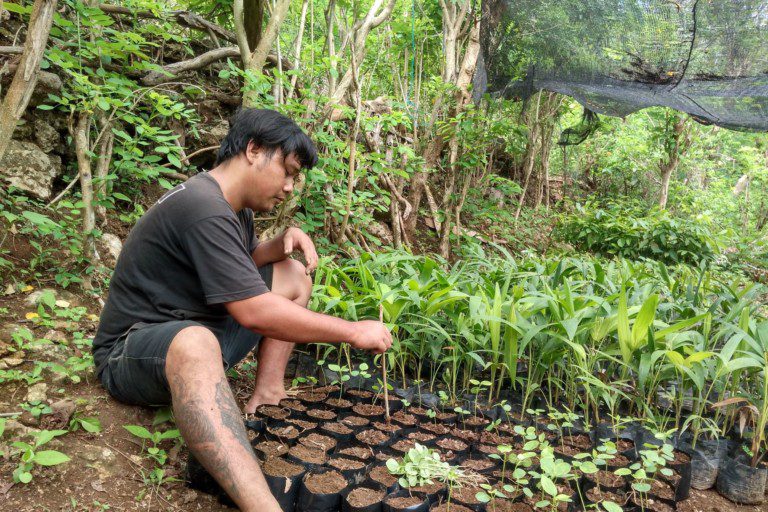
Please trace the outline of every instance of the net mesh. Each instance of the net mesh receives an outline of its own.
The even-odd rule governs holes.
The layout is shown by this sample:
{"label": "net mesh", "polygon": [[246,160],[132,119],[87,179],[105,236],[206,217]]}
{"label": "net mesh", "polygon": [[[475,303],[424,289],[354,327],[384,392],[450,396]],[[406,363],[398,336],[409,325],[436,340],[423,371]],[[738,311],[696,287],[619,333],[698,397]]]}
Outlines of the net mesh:
{"label": "net mesh", "polygon": [[526,98],[538,90],[548,90],[571,96],[592,112],[622,117],[648,106],[666,106],[689,114],[699,121],[733,129],[768,131],[768,0],[484,0],[481,32],[481,53],[475,87],[475,92],[487,91],[509,97]]}

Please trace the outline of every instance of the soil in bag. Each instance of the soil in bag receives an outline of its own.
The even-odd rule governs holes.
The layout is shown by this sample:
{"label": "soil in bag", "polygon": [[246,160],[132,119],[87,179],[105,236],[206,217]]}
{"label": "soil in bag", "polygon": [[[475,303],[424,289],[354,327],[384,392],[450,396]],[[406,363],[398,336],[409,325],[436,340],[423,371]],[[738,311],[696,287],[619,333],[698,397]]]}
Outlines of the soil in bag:
{"label": "soil in bag", "polygon": [[479,486],[467,485],[460,487],[455,487],[448,490],[449,497],[448,500],[457,504],[462,505],[476,512],[480,512],[486,508],[485,504],[476,497],[477,493],[484,492]]}
{"label": "soil in bag", "polygon": [[338,442],[334,438],[316,433],[311,433],[298,439],[298,444],[299,443],[310,448],[317,448],[327,452],[335,448]]}
{"label": "soil in bag", "polygon": [[721,462],[720,468],[716,483],[717,490],[726,498],[740,504],[760,504],[765,500],[766,478],[768,471],[764,463],[753,469],[748,463],[746,458],[735,459],[727,455]]}
{"label": "soil in bag", "polygon": [[406,490],[403,490],[392,493],[385,497],[383,504],[383,512],[424,512],[428,511],[430,503],[426,496],[420,496],[413,494]]}
{"label": "soil in bag", "polygon": [[381,489],[375,489],[367,487],[359,487],[346,494],[342,501],[342,512],[381,512],[382,508],[382,501],[387,493]]}
{"label": "soil in bag", "polygon": [[359,446],[350,446],[337,450],[337,454],[346,458],[353,458],[365,462],[370,461],[373,457],[373,453],[371,449],[367,447]]}
{"label": "soil in bag", "polygon": [[723,439],[717,439],[713,440],[699,440],[695,448],[689,445],[681,445],[681,449],[687,452],[691,457],[691,487],[700,490],[704,490],[712,488],[716,482],[721,462],[726,456],[728,449],[728,442]]}
{"label": "soil in bag", "polygon": [[683,451],[676,449],[673,453],[675,458],[668,463],[668,467],[674,471],[674,475],[662,478],[668,482],[673,489],[675,502],[683,501],[689,497],[691,485],[692,473],[691,457]]}
{"label": "soil in bag", "polygon": [[310,470],[325,463],[327,459],[327,455],[324,450],[317,448],[311,448],[301,444],[297,444],[289,449],[287,456],[287,460],[306,465]]}
{"label": "soil in bag", "polygon": [[451,502],[445,502],[443,503],[435,504],[428,510],[431,512],[473,512],[473,509],[468,508],[464,506]]}
{"label": "soil in bag", "polygon": [[339,472],[325,468],[306,474],[300,487],[297,506],[298,512],[337,512],[341,507],[341,493],[348,485],[347,479]]}
{"label": "soil in bag", "polygon": [[390,473],[386,466],[381,465],[373,468],[368,475],[368,480],[373,487],[382,488],[388,492],[392,492],[398,489],[398,479]]}
{"label": "soil in bag", "polygon": [[365,472],[366,468],[366,464],[359,460],[340,457],[334,457],[328,460],[327,465],[341,472],[349,481],[353,481]]}
{"label": "soil in bag", "polygon": [[288,453],[289,449],[288,444],[273,440],[264,440],[254,445],[254,449],[258,457],[262,460],[267,460],[276,457],[280,457]]}
{"label": "soil in bag", "polygon": [[271,492],[279,504],[283,512],[291,512],[295,510],[295,505],[299,490],[302,476],[307,472],[304,467],[298,464],[292,463],[280,458],[273,458],[264,463],[262,470],[266,481]]}

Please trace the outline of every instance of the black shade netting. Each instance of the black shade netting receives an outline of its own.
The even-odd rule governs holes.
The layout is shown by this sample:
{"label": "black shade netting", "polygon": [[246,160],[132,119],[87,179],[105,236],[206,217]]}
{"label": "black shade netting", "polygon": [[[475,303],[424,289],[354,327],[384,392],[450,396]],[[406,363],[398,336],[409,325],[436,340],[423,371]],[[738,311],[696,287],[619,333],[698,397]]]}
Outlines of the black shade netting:
{"label": "black shade netting", "polygon": [[526,98],[538,90],[548,90],[571,96],[592,112],[622,117],[648,106],[665,106],[690,114],[699,121],[734,129],[768,131],[768,0],[484,0],[481,30],[481,50],[475,87],[476,92],[487,91],[505,96]]}

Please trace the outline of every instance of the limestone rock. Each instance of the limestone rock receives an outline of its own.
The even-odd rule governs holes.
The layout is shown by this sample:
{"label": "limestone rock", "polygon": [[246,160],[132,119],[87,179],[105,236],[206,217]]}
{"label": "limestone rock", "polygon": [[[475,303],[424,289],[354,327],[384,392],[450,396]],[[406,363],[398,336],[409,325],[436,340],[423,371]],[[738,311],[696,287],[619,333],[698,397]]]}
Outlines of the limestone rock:
{"label": "limestone rock", "polygon": [[229,131],[229,123],[223,120],[209,128],[200,130],[200,137],[205,146],[211,146],[220,144]]}
{"label": "limestone rock", "polygon": [[[58,302],[59,300],[67,302],[68,306],[59,306],[62,307],[74,307],[80,305],[80,302],[78,297],[72,293],[65,290],[55,290],[51,288],[43,288],[30,293],[25,299],[25,305],[29,307],[37,307],[40,303],[42,296],[48,294],[52,294]],[[55,327],[56,328],[66,328],[66,322],[63,326]]]}
{"label": "limestone rock", "polygon": [[2,162],[0,177],[8,184],[18,188],[40,199],[50,199],[53,181],[61,167],[61,161],[56,162],[39,147],[35,143],[11,140]]}
{"label": "limestone rock", "polygon": [[[80,447],[76,457],[86,461],[88,466],[96,470],[100,479],[105,480],[114,477],[119,470],[116,460],[116,455],[110,448],[95,445],[85,444]],[[139,456],[139,465],[142,462]]]}
{"label": "limestone rock", "polygon": [[45,120],[41,118],[36,118],[33,122],[34,137],[36,142],[40,149],[46,153],[49,153],[57,149],[61,142],[59,132]]}
{"label": "limestone rock", "polygon": [[379,222],[372,222],[368,227],[369,232],[373,235],[379,238],[384,245],[391,245],[393,242],[393,237],[392,233],[390,229],[386,224]]}
{"label": "limestone rock", "polygon": [[48,387],[46,383],[40,382],[31,386],[30,386],[27,392],[26,399],[27,402],[44,402],[47,398],[47,391]]}
{"label": "limestone rock", "polygon": [[122,249],[122,243],[119,237],[113,234],[104,233],[99,241],[102,251],[107,253],[111,258],[113,266],[116,262]]}

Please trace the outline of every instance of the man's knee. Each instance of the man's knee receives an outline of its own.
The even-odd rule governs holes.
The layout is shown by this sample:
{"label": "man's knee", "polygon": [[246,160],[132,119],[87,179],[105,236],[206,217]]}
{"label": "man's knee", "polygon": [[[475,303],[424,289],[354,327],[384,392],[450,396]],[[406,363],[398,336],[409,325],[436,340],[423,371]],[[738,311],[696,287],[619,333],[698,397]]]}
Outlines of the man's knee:
{"label": "man's knee", "polygon": [[286,259],[279,263],[284,266],[284,271],[291,283],[290,288],[291,288],[293,297],[288,297],[294,300],[299,300],[308,301],[310,295],[312,290],[312,280],[311,276],[307,274],[305,265],[298,260],[290,259]]}
{"label": "man's knee", "polygon": [[200,326],[192,326],[182,329],[172,340],[166,359],[166,373],[170,373],[183,367],[209,368],[222,370],[222,357],[221,350],[218,340],[210,329]]}

